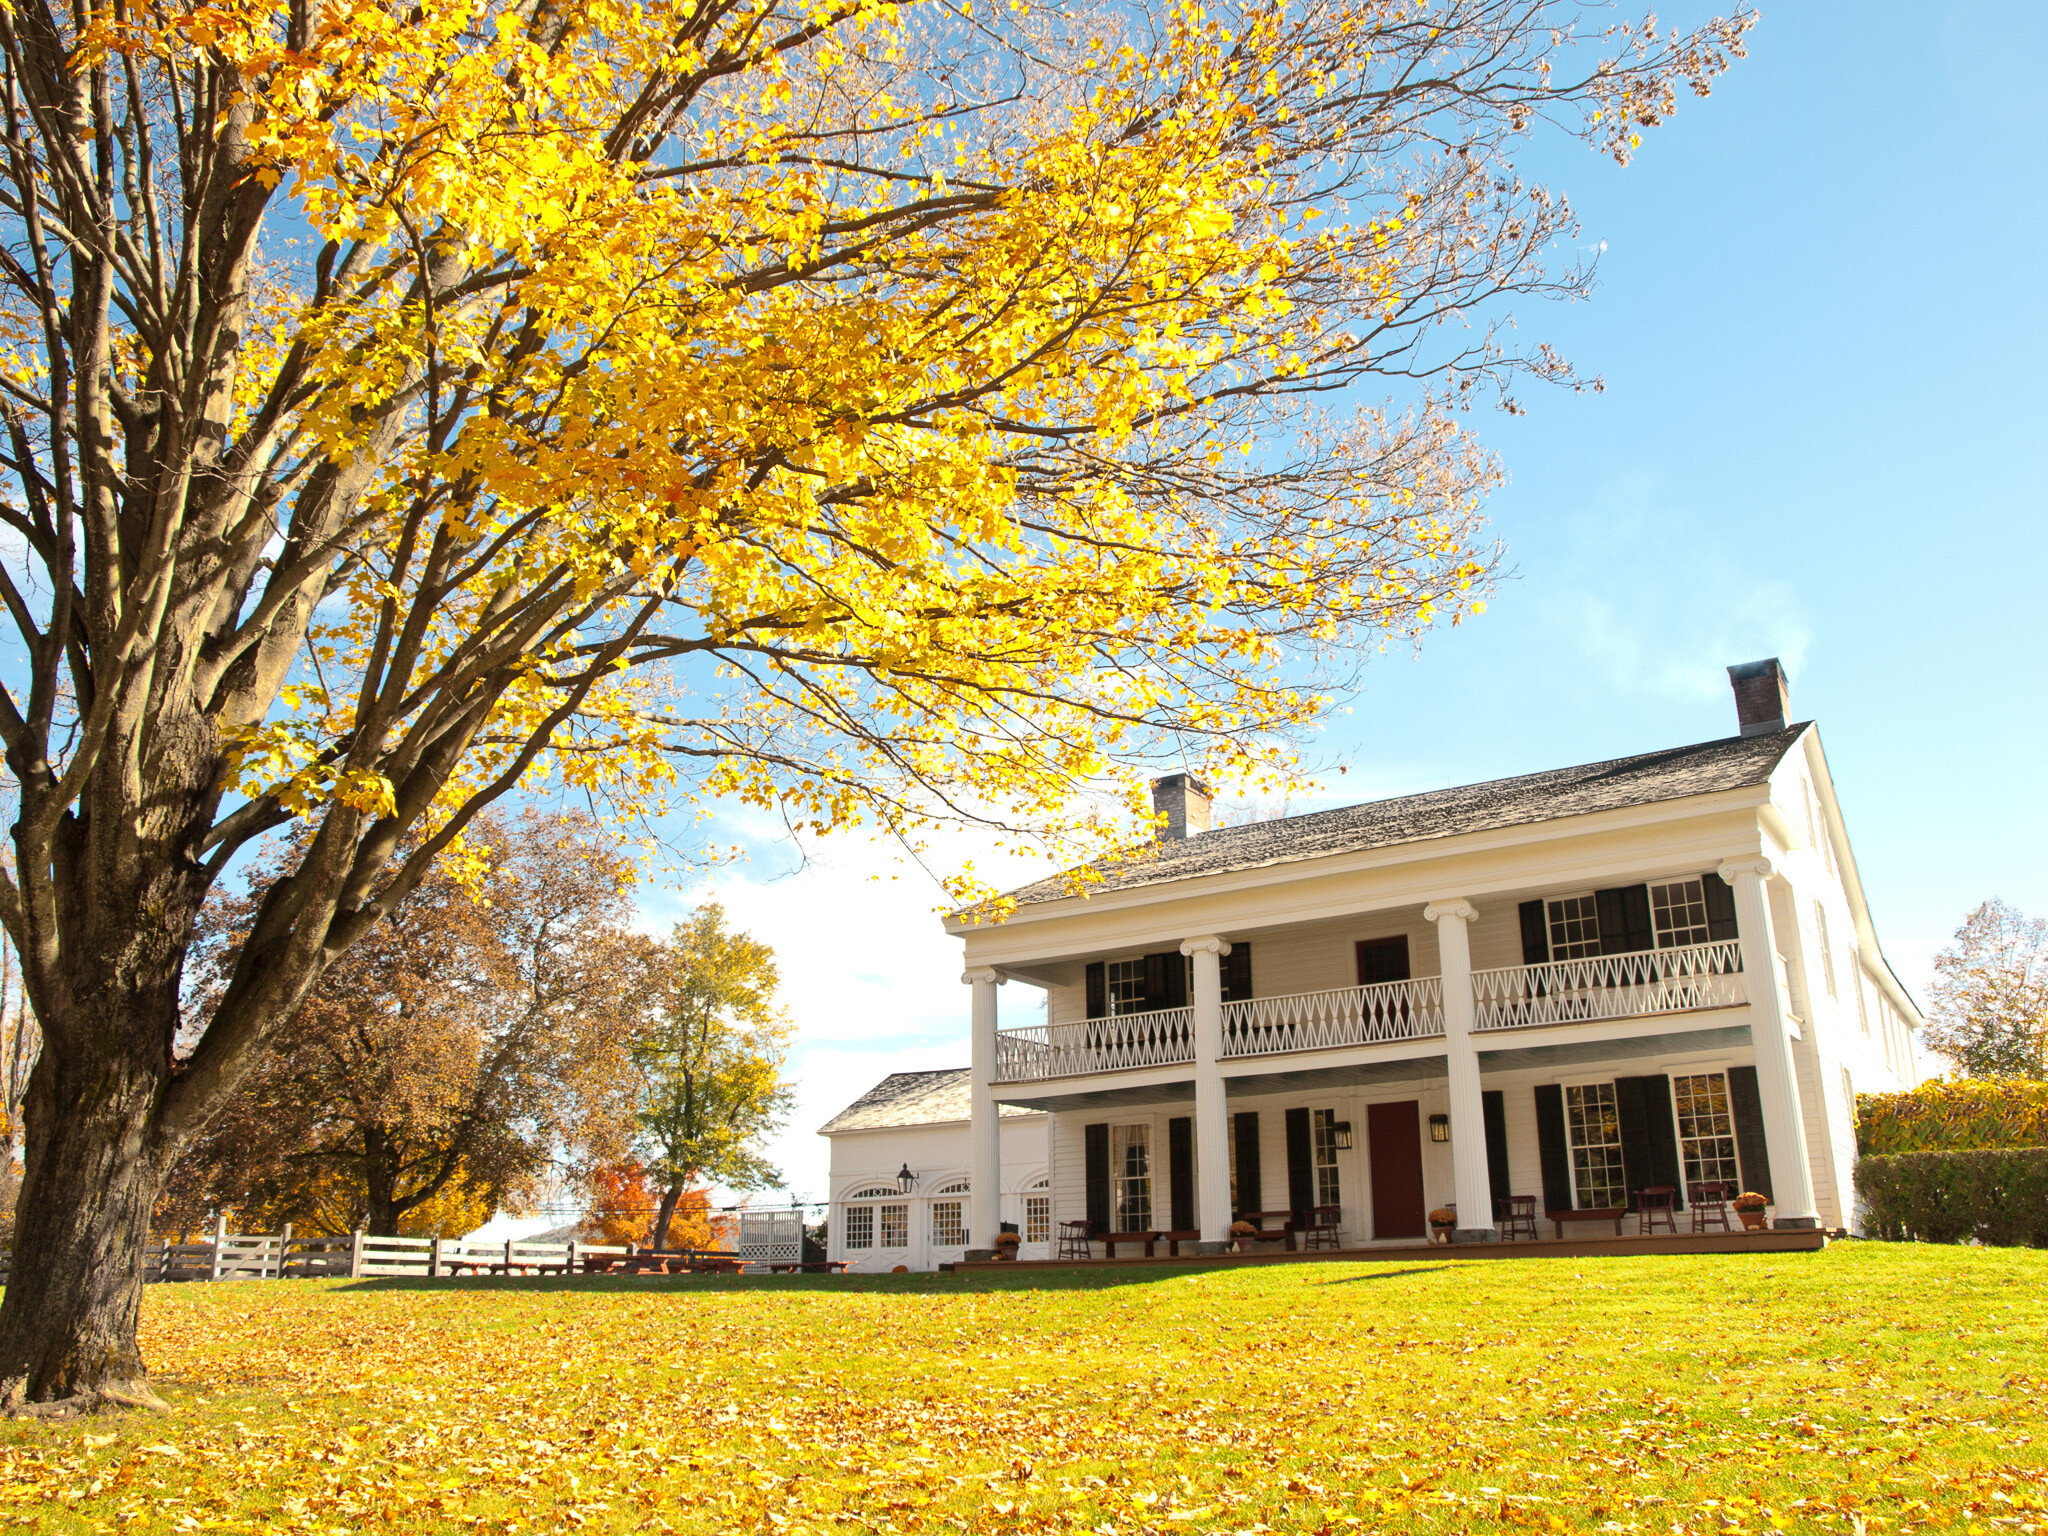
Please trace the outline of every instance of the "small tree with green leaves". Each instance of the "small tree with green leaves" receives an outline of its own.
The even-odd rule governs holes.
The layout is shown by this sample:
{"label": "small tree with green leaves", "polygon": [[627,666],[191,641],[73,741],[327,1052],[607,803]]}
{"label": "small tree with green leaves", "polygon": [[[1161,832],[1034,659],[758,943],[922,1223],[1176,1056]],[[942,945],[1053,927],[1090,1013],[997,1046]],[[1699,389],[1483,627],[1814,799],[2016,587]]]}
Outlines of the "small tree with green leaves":
{"label": "small tree with green leaves", "polygon": [[791,1028],[775,997],[779,976],[771,948],[728,927],[722,907],[706,904],[662,941],[648,941],[639,948],[638,961],[644,972],[644,1011],[634,1049],[641,1094],[638,1118],[646,1167],[661,1191],[651,1241],[664,1248],[677,1204],[687,1189],[703,1180],[743,1191],[778,1185],[781,1176],[760,1151],[761,1141],[780,1127],[792,1094],[781,1078]]}

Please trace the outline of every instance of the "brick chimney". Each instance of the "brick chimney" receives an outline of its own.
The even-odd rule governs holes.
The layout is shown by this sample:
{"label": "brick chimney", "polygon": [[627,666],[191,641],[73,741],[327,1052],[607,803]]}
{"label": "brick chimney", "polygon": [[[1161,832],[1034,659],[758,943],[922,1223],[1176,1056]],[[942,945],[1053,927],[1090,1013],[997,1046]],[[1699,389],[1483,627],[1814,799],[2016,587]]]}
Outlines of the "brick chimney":
{"label": "brick chimney", "polygon": [[1155,779],[1152,786],[1154,811],[1166,819],[1157,836],[1163,840],[1183,839],[1209,830],[1211,826],[1211,790],[1205,783],[1189,774],[1181,773]]}
{"label": "brick chimney", "polygon": [[1775,733],[1786,728],[1788,712],[1788,680],[1778,659],[1774,658],[1731,666],[1727,668],[1735,697],[1740,735],[1746,737]]}

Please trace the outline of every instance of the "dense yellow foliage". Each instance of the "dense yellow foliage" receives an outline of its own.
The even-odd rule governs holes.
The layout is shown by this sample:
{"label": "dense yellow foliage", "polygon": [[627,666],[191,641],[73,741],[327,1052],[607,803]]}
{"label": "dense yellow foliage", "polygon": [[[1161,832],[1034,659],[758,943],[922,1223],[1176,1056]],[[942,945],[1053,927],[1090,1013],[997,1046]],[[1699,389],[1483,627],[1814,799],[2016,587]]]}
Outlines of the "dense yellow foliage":
{"label": "dense yellow foliage", "polygon": [[1951,1081],[1936,1079],[1898,1093],[1858,1095],[1858,1151],[1863,1155],[1887,1155],[1906,1152],[2038,1147],[2048,1147],[2048,1081],[2018,1078],[1968,1078]]}

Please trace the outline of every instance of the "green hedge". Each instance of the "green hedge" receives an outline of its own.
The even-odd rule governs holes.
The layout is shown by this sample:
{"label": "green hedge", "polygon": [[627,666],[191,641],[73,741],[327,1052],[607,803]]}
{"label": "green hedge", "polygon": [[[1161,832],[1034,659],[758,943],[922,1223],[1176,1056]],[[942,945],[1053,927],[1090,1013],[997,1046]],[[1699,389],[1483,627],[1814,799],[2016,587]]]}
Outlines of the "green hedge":
{"label": "green hedge", "polygon": [[1866,1226],[1874,1236],[1951,1243],[1974,1235],[1987,1244],[2048,1247],[2048,1147],[2013,1149],[1907,1153],[1860,1158],[1855,1181],[1863,1202]]}

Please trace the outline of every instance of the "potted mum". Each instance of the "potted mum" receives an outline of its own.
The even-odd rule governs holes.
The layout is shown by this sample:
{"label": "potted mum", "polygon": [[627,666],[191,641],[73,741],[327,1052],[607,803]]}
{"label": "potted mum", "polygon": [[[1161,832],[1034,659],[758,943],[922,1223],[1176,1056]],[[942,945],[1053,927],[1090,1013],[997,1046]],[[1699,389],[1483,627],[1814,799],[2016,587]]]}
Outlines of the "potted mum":
{"label": "potted mum", "polygon": [[1019,1234],[1013,1231],[1001,1231],[996,1237],[994,1247],[995,1256],[998,1261],[1013,1261],[1017,1259],[1021,1239]]}
{"label": "potted mum", "polygon": [[1455,1206],[1447,1206],[1432,1210],[1428,1216],[1433,1242],[1448,1243],[1457,1224],[1457,1216]]}
{"label": "potted mum", "polygon": [[1254,1251],[1259,1228],[1252,1222],[1240,1219],[1233,1222],[1229,1229],[1230,1236],[1238,1252],[1249,1253]]}
{"label": "potted mum", "polygon": [[1754,1191],[1748,1191],[1739,1195],[1733,1203],[1734,1208],[1741,1219],[1745,1230],[1757,1231],[1764,1230],[1766,1223],[1765,1211],[1769,1202],[1766,1196]]}

